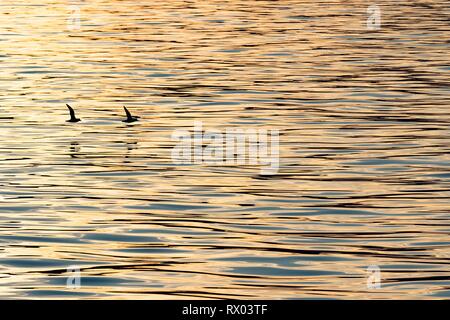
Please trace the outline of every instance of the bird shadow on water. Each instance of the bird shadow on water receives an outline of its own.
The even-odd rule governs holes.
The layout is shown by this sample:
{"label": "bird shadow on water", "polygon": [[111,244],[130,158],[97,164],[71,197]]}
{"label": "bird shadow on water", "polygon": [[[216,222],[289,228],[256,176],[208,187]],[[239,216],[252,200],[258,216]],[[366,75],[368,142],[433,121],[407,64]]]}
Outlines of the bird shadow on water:
{"label": "bird shadow on water", "polygon": [[124,160],[123,162],[127,164],[130,164],[131,162],[130,160],[132,151],[137,149],[138,147],[138,142],[134,140],[129,140],[131,141],[125,141],[126,147],[126,151],[124,156]]}
{"label": "bird shadow on water", "polygon": [[[131,164],[132,152],[138,149],[138,141],[131,137],[130,140],[116,141],[115,144],[120,145],[125,147],[124,151],[120,153],[119,158],[123,158],[123,164]],[[70,142],[68,151],[67,153],[70,158],[75,159],[83,159],[81,150],[82,146],[79,142],[74,140]],[[103,157],[103,156],[107,157],[107,155],[96,154],[96,156]]]}
{"label": "bird shadow on water", "polygon": [[69,156],[74,159],[79,158],[80,153],[80,147],[78,142],[77,141],[73,141],[70,143],[69,152]]}

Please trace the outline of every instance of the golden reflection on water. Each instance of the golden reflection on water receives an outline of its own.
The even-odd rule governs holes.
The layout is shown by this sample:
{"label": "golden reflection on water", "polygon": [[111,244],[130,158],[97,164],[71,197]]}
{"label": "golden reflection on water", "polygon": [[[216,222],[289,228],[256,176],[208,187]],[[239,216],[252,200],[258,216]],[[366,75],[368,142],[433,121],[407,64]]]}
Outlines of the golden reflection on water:
{"label": "golden reflection on water", "polygon": [[[449,250],[449,89],[448,29],[444,1],[378,1],[382,11],[382,25],[379,31],[366,30],[368,1],[172,1],[143,4],[132,1],[78,1],[81,12],[81,30],[69,30],[67,23],[73,1],[29,1],[25,4],[4,0],[0,5],[0,147],[0,297],[51,298],[123,298],[146,299],[225,298],[449,298]],[[221,130],[227,127],[280,129],[280,173],[270,177],[259,176],[259,167],[239,166],[174,165],[170,157],[173,130],[192,128],[195,119],[203,121],[205,129]],[[382,289],[367,289],[366,267],[377,264],[382,270]],[[82,270],[81,289],[66,289],[67,266],[78,265]],[[124,104],[143,119],[131,126],[121,122]],[[82,123],[67,124],[66,102],[74,106]]]}

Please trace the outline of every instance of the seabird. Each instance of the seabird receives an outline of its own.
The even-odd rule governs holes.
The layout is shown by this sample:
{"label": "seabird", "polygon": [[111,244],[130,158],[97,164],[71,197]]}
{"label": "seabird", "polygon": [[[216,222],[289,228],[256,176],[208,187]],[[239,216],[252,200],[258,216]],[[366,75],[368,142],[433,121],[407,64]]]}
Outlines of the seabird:
{"label": "seabird", "polygon": [[82,120],[77,118],[76,119],[75,112],[71,106],[67,104],[66,105],[68,108],[70,112],[70,116],[71,118],[65,122],[78,122]]}
{"label": "seabird", "polygon": [[123,120],[123,122],[131,123],[132,122],[138,121],[139,116],[132,116],[131,114],[125,106],[124,108],[127,118],[126,120]]}

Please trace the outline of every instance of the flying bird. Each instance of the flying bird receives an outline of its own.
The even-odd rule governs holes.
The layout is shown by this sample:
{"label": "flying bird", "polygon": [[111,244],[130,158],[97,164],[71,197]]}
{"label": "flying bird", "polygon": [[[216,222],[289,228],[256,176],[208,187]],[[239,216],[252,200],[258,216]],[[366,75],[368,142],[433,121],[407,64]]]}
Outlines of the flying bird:
{"label": "flying bird", "polygon": [[133,122],[138,121],[139,116],[132,116],[131,114],[125,106],[124,108],[125,112],[127,117],[128,118],[122,121],[125,122],[130,123]]}
{"label": "flying bird", "polygon": [[81,119],[76,118],[74,109],[69,105],[67,104],[65,105],[68,107],[70,114],[70,116],[71,118],[65,122],[73,122],[75,123],[81,121]]}

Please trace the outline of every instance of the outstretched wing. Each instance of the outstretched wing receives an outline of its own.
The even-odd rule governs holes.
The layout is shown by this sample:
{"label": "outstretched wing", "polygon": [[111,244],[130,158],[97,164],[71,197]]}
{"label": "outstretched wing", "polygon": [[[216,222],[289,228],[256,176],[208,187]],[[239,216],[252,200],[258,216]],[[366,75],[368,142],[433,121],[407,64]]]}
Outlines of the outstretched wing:
{"label": "outstretched wing", "polygon": [[131,119],[132,117],[131,113],[130,113],[126,107],[124,107],[125,112],[127,117],[127,119]]}
{"label": "outstretched wing", "polygon": [[70,114],[71,118],[74,119],[75,117],[75,112],[71,106],[67,104],[65,105],[68,107]]}

